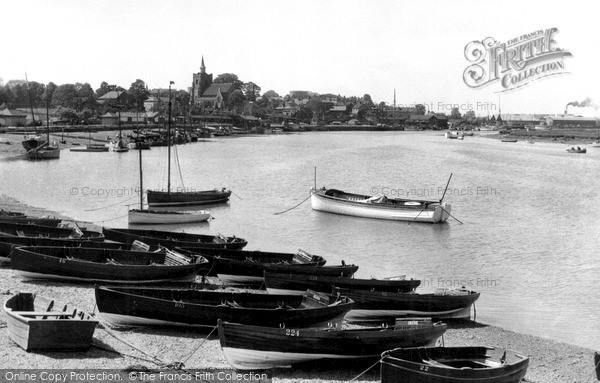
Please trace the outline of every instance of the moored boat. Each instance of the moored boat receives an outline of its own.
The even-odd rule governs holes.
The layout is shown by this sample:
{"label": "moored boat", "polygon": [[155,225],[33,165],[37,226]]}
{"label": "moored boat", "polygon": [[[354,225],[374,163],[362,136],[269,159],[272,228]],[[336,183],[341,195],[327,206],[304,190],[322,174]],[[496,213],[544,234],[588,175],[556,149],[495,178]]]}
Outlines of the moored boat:
{"label": "moored boat", "polygon": [[36,246],[32,247],[15,247],[10,254],[12,268],[16,274],[28,279],[59,280],[90,282],[95,281],[111,283],[150,283],[166,281],[185,280],[190,281],[195,279],[196,275],[208,265],[208,261],[204,258],[199,256],[195,259],[170,251],[151,252],[95,248],[86,248],[78,247],[72,248]]}
{"label": "moored boat", "polygon": [[345,319],[352,322],[385,321],[389,321],[399,317],[407,316],[430,317],[438,319],[470,319],[472,305],[479,298],[480,293],[464,289],[437,289],[435,293],[429,293],[421,294],[363,290],[335,287],[334,292],[348,297],[355,301],[355,305],[352,311],[347,314]]}
{"label": "moored boat", "polygon": [[399,347],[409,347],[432,346],[446,330],[446,325],[442,323],[432,323],[430,319],[414,320],[399,320],[395,326],[387,328],[373,327],[339,328],[334,327],[325,329],[317,328],[292,327],[288,326],[284,328],[255,326],[219,321],[219,337],[222,350],[229,364],[236,369],[264,369],[289,366],[297,363],[329,359],[378,359],[383,351]]}
{"label": "moored boat", "polygon": [[8,332],[11,339],[26,351],[35,350],[80,350],[90,348],[95,328],[99,321],[79,310],[32,293],[18,293],[5,301],[4,310],[6,314]]}
{"label": "moored boat", "polygon": [[388,350],[381,355],[381,383],[436,383],[457,382],[518,383],[523,379],[527,370],[529,358],[514,351],[496,348],[480,347],[433,347],[429,348],[411,348]]}
{"label": "moored boat", "polygon": [[319,291],[331,293],[334,287],[362,290],[375,291],[398,292],[410,292],[417,288],[421,282],[420,280],[394,279],[362,279],[303,274],[286,272],[287,273],[277,273],[267,271],[264,275],[264,280],[267,291],[274,293],[298,294],[309,288]]}
{"label": "moored boat", "polygon": [[82,229],[76,226],[74,227],[54,227],[17,222],[0,221],[0,234],[16,236],[33,236],[53,238],[72,238],[87,239],[101,241],[105,238],[102,233],[90,230]]}
{"label": "moored boat", "polygon": [[577,148],[573,147],[569,149],[567,149],[567,152],[572,153],[584,154],[588,151],[587,150],[586,148],[582,148],[578,147]]}
{"label": "moored boat", "polygon": [[417,222],[440,223],[446,222],[451,213],[451,205],[445,202],[424,200],[417,200],[393,198],[388,198],[385,196],[373,196],[349,193],[340,190],[323,188],[318,190],[311,189],[311,206],[315,210],[338,214],[369,218]]}
{"label": "moored boat", "polygon": [[181,247],[228,249],[241,249],[247,245],[247,241],[242,238],[234,237],[227,237],[220,235],[209,235],[185,233],[168,231],[113,228],[109,228],[103,227],[103,233],[106,238],[115,241],[130,244],[137,240],[152,246],[164,246],[168,248]]}
{"label": "moored boat", "polygon": [[232,192],[226,188],[222,188],[221,190],[216,189],[201,191],[167,191],[147,190],[148,206],[153,207],[184,206],[204,205],[226,203],[229,199]]}
{"label": "moored boat", "polygon": [[216,327],[218,318],[230,322],[274,327],[287,326],[325,326],[329,323],[340,325],[345,314],[351,309],[353,303],[350,299],[310,291],[301,296],[270,294],[263,292],[244,292],[185,289],[122,287],[108,287],[100,286],[95,289],[96,303],[103,319],[113,324],[120,325],[187,326]]}

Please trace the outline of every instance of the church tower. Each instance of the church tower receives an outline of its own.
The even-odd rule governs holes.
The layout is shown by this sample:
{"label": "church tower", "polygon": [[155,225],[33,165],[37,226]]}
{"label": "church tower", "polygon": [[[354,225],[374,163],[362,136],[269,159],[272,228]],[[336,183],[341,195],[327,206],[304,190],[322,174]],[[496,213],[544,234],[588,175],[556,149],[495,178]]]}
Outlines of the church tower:
{"label": "church tower", "polygon": [[191,96],[191,101],[192,105],[199,106],[201,102],[200,99],[205,90],[209,88],[213,81],[213,74],[207,74],[203,56],[202,57],[200,69],[200,72],[193,74],[193,80]]}

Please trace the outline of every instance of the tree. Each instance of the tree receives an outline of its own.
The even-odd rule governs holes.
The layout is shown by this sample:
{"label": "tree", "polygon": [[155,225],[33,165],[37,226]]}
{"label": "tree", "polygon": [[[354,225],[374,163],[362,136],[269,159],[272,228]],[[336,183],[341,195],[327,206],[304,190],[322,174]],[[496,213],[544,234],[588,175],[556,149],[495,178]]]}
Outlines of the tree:
{"label": "tree", "polygon": [[245,96],[248,101],[255,101],[258,96],[260,96],[261,87],[252,82],[248,82],[243,84],[241,89],[243,92]]}
{"label": "tree", "polygon": [[476,120],[476,115],[474,110],[469,110],[465,112],[464,119],[471,122]]}
{"label": "tree", "polygon": [[367,106],[371,108],[374,107],[374,104],[370,95],[369,94],[365,94],[363,97],[363,101]]}
{"label": "tree", "polygon": [[144,81],[138,79],[132,83],[127,93],[127,98],[129,103],[129,107],[139,111],[143,110],[143,106],[144,102],[148,98],[150,94]]}
{"label": "tree", "polygon": [[458,107],[452,107],[450,116],[452,119],[461,119],[462,116],[460,112]]}
{"label": "tree", "polygon": [[233,89],[231,90],[237,90],[242,88],[243,82],[239,80],[237,75],[229,73],[225,73],[217,76],[217,78],[212,82],[215,83],[232,83],[233,85]]}
{"label": "tree", "polygon": [[65,84],[58,86],[54,92],[51,106],[57,107],[61,106],[65,108],[69,108],[74,109],[78,103],[77,98],[77,92],[76,88],[74,84]]}
{"label": "tree", "polygon": [[77,82],[75,85],[76,92],[75,107],[76,111],[80,111],[84,109],[96,109],[97,104],[95,94],[89,83],[82,84]]}
{"label": "tree", "polygon": [[280,97],[278,93],[273,90],[269,90],[263,94],[263,97],[268,98],[268,99],[277,97],[278,98]]}
{"label": "tree", "polygon": [[230,95],[227,101],[228,106],[231,107],[235,107],[239,109],[243,104],[246,99],[242,91],[238,89],[238,90],[233,91]]}
{"label": "tree", "polygon": [[426,111],[425,106],[422,104],[416,104],[415,107],[416,111],[417,109],[417,114],[424,115]]}

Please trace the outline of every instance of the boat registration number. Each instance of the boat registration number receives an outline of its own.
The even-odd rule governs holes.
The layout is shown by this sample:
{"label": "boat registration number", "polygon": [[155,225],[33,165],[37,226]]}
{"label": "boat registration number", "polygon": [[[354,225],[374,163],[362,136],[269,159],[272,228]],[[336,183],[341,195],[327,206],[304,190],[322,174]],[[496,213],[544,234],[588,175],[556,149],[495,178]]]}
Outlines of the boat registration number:
{"label": "boat registration number", "polygon": [[285,335],[288,336],[300,336],[300,331],[296,329],[285,329]]}

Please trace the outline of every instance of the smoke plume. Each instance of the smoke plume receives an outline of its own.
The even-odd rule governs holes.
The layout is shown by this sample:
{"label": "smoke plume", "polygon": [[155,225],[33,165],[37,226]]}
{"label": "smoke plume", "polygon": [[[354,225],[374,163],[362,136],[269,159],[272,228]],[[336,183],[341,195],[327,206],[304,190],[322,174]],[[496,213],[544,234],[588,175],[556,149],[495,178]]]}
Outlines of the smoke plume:
{"label": "smoke plume", "polygon": [[598,106],[594,104],[591,98],[587,97],[582,101],[581,102],[577,101],[569,102],[566,106],[566,108],[571,105],[571,106],[580,107],[592,107],[596,109],[598,108]]}

